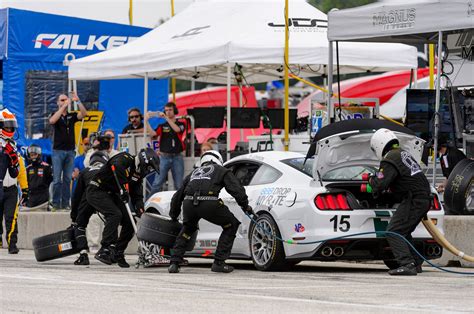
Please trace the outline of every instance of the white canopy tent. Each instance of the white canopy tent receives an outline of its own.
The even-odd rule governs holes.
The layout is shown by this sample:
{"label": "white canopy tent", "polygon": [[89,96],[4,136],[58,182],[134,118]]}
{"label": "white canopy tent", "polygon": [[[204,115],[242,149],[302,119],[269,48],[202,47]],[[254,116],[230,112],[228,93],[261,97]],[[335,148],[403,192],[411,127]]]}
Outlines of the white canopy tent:
{"label": "white canopy tent", "polygon": [[[91,56],[73,61],[69,68],[69,78],[80,80],[126,78],[159,78],[174,77],[182,79],[219,83],[227,83],[230,89],[232,67],[238,64],[242,66],[242,73],[248,83],[262,82],[283,79],[284,33],[284,1],[270,0],[210,0],[195,2],[161,26],[136,40],[123,46]],[[296,75],[304,77],[327,73],[328,55],[327,26],[327,16],[303,0],[293,0],[289,6],[290,49],[289,54],[290,68]],[[383,71],[395,68],[417,68],[416,48],[404,45],[392,44],[344,43],[340,58],[341,73],[372,71]],[[230,118],[230,97],[229,93],[227,118]],[[230,137],[230,124],[227,129]],[[145,112],[147,106],[145,96]]]}
{"label": "white canopy tent", "polygon": [[[331,59],[333,52],[331,48],[334,41],[392,42],[415,43],[438,43],[438,56],[442,56],[443,35],[461,32],[474,29],[474,8],[471,0],[399,0],[388,2],[380,2],[351,9],[330,11],[328,17],[329,22],[328,27],[329,53]],[[438,114],[435,114],[435,123],[434,148],[436,152],[438,143],[439,119]],[[440,97],[440,87],[439,79],[436,88],[436,113],[439,113]],[[441,58],[437,58],[437,77],[440,78]],[[330,100],[328,106],[329,117],[333,117],[333,108]],[[436,158],[433,164],[433,185],[436,177]],[[332,80],[332,70],[330,69],[329,84]]]}

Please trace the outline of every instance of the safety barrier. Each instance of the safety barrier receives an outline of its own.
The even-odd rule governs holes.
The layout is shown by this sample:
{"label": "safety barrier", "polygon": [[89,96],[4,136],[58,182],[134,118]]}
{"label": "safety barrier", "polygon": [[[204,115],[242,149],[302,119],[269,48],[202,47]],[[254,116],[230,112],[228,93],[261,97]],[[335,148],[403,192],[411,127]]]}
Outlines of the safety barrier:
{"label": "safety barrier", "polygon": [[[46,212],[20,212],[18,219],[18,247],[21,249],[32,249],[32,242],[33,238],[44,235],[53,233],[64,229],[70,225],[70,221],[69,212],[58,212],[54,213]],[[446,239],[455,246],[461,249],[467,254],[474,255],[474,225],[474,216],[446,216],[444,219],[444,230]],[[444,266],[451,264],[450,261],[458,261],[464,267],[474,267],[474,263],[464,261],[445,250],[442,257],[434,261],[437,265]],[[88,238],[89,244],[100,245],[100,234],[102,229],[100,220],[94,215],[91,222],[91,229],[96,229],[95,234],[88,233]],[[136,254],[138,246],[136,239],[134,238],[127,249],[126,254]]]}

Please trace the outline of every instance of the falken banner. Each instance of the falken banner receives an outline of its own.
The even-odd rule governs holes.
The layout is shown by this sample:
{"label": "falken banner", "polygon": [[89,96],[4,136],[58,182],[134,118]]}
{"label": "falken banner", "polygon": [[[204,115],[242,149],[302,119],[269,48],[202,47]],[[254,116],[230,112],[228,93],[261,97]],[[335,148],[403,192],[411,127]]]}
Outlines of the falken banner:
{"label": "falken banner", "polygon": [[[42,147],[44,154],[48,155],[51,151],[52,130],[48,120],[51,113],[57,110],[56,100],[58,95],[68,91],[68,68],[63,63],[66,54],[72,53],[77,59],[121,46],[147,33],[150,29],[119,24],[13,9],[0,9],[0,65],[3,71],[3,105],[16,115],[19,126],[17,143],[22,147],[35,143]],[[144,101],[143,88],[143,80],[130,80],[96,81],[78,81],[78,96],[89,111],[103,111],[101,129],[113,129],[117,134],[127,123],[127,110],[132,107],[141,107]],[[149,92],[149,110],[159,110],[168,101],[168,79],[150,81]],[[83,130],[80,135],[87,136],[93,130]]]}

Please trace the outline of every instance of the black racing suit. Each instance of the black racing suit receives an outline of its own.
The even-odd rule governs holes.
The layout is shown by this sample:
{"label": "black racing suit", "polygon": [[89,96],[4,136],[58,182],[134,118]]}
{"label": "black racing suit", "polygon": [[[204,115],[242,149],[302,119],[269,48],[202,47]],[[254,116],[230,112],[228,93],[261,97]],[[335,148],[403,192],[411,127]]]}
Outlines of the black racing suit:
{"label": "black racing suit", "polygon": [[28,182],[29,194],[27,202],[27,207],[34,207],[49,201],[49,187],[53,179],[51,167],[47,162],[43,162],[38,158],[29,164],[26,168],[27,178]]}
{"label": "black racing suit", "polygon": [[[17,241],[17,230],[18,228],[16,223],[17,219],[18,188],[16,184],[12,186],[4,187],[4,178],[6,177],[7,171],[11,178],[17,178],[19,173],[19,163],[14,164],[8,154],[4,151],[4,147],[0,146],[0,241],[2,241],[3,227],[3,216],[5,216],[6,238],[8,245],[16,245]],[[9,141],[11,146],[17,147],[15,143]]]}
{"label": "black racing suit", "polygon": [[79,249],[88,249],[86,234],[86,229],[92,215],[94,214],[95,210],[88,202],[86,196],[86,190],[93,178],[99,171],[105,163],[97,162],[92,165],[83,169],[79,174],[76,187],[71,200],[71,214],[70,214],[72,222],[77,224],[75,231],[75,238]]}
{"label": "black racing suit", "polygon": [[[428,211],[430,207],[431,195],[429,183],[420,166],[410,154],[403,150],[397,148],[389,151],[385,157],[381,162],[378,176],[369,178],[369,182],[373,189],[373,194],[378,195],[385,190],[390,189],[394,196],[400,198],[402,201],[388,224],[387,231],[398,233],[413,243],[411,234]],[[387,235],[387,239],[392,249],[393,255],[401,267],[411,263],[422,264],[421,258],[411,251],[407,243],[402,239],[394,235]]]}
{"label": "black racing suit", "polygon": [[215,254],[215,260],[221,261],[225,261],[230,255],[236,233],[240,224],[239,220],[232,214],[228,208],[218,196],[222,188],[225,188],[236,200],[238,204],[243,210],[248,207],[248,198],[243,187],[230,170],[222,166],[212,163],[206,163],[195,170],[184,179],[183,185],[173,196],[171,201],[169,214],[172,219],[177,219],[181,211],[181,204],[183,204],[183,227],[178,236],[172,252],[171,262],[180,263],[184,255],[187,242],[191,236],[198,228],[198,223],[201,218],[206,220],[223,228],[218,243]]}
{"label": "black racing suit", "polygon": [[[142,179],[136,171],[135,158],[128,153],[122,152],[112,157],[93,177],[87,189],[86,196],[88,203],[105,216],[105,225],[101,244],[104,249],[115,244],[117,253],[123,253],[129,242],[133,237],[134,232],[133,227],[124,204],[120,199],[120,191],[111,167],[115,167],[115,173],[121,186],[124,190],[128,187],[132,203],[137,211],[144,208],[143,200]],[[118,225],[122,225],[120,236],[118,236]]]}

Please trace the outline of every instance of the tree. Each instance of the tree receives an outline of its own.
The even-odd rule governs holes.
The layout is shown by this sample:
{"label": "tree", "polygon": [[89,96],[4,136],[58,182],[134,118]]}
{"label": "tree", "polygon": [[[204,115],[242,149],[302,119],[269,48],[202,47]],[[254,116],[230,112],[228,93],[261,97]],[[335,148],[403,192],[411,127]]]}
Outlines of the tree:
{"label": "tree", "polygon": [[308,0],[309,3],[325,13],[329,12],[332,8],[336,8],[341,9],[350,8],[364,5],[376,2],[375,0]]}

